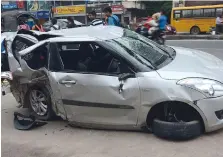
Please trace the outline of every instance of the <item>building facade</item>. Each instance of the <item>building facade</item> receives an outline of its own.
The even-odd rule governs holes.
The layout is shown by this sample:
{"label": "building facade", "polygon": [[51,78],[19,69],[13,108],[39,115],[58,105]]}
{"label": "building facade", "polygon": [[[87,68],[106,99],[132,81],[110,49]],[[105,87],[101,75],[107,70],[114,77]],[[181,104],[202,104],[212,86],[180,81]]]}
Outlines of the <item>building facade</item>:
{"label": "building facade", "polygon": [[121,21],[121,22],[125,22],[127,25],[131,21],[135,19],[136,19],[136,14],[140,11],[146,10],[145,9],[145,7],[141,1],[131,1],[127,0],[123,1],[119,0],[112,1],[108,0],[104,0],[102,1],[98,0],[96,1],[68,1],[55,1],[54,4],[55,8],[54,10],[55,12],[54,17],[59,18],[64,18],[68,16],[72,16],[77,20],[83,23],[87,23],[88,21],[87,16],[86,18],[87,13],[94,10],[97,14],[97,18],[105,19],[104,18],[103,9],[109,5],[112,9],[113,14],[117,15]]}
{"label": "building facade", "polygon": [[2,5],[2,11],[5,11],[15,9],[25,10],[31,12],[42,23],[49,19],[50,15],[50,11],[52,7],[53,9],[53,16],[57,18],[66,18],[70,16],[74,17],[74,19],[83,23],[87,23],[88,21],[87,17],[87,13],[93,10],[95,10],[97,14],[97,18],[99,18],[103,19],[104,17],[103,13],[103,9],[108,6],[112,7],[113,14],[117,15],[123,23],[124,22],[128,24],[131,21],[135,21],[138,13],[145,11],[145,7],[144,5],[141,1],[137,0],[133,1],[127,0],[92,0],[78,1],[74,0],[68,1],[60,0],[62,1],[52,0],[54,1],[42,0],[28,0],[24,1],[22,0],[10,1],[2,0],[1,7]]}
{"label": "building facade", "polygon": [[18,1],[11,1],[7,0],[9,1],[3,0],[1,2],[1,12],[4,12],[12,10],[26,10],[25,4],[24,1],[16,0]]}
{"label": "building facade", "polygon": [[223,4],[223,0],[215,0],[205,1],[199,0],[195,1],[187,0],[173,0],[173,7],[182,7],[193,6],[197,6],[210,5],[214,5]]}

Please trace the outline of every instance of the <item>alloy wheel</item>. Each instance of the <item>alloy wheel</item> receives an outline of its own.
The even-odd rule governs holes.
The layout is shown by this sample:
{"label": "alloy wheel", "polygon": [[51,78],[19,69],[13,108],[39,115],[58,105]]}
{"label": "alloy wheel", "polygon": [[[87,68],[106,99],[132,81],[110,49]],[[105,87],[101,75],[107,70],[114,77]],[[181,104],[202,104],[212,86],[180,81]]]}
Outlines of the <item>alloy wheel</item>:
{"label": "alloy wheel", "polygon": [[46,115],[48,110],[47,102],[46,100],[46,96],[42,91],[38,90],[32,90],[30,93],[30,103],[33,110],[37,115],[42,116]]}

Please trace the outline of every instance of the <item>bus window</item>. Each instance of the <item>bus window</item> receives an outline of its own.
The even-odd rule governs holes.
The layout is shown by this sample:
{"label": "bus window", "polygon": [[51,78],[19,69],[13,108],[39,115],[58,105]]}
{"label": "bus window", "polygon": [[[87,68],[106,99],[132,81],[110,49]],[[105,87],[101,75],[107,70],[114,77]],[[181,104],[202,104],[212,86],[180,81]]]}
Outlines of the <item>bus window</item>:
{"label": "bus window", "polygon": [[204,9],[204,17],[215,17],[215,9],[213,8],[211,9]]}
{"label": "bus window", "polygon": [[203,9],[195,9],[197,10],[193,10],[193,17],[203,17]]}
{"label": "bus window", "polygon": [[192,17],[192,10],[182,10],[182,18],[188,18]]}
{"label": "bus window", "polygon": [[223,15],[223,8],[216,8],[216,16],[219,15]]}
{"label": "bus window", "polygon": [[174,13],[174,19],[178,19],[181,18],[181,11],[179,10],[175,10]]}

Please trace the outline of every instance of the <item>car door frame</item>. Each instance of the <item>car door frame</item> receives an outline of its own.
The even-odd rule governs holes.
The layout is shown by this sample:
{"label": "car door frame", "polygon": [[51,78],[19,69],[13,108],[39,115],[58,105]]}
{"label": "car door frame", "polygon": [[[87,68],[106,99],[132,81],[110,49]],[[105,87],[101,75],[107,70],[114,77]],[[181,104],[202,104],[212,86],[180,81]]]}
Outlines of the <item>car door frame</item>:
{"label": "car door frame", "polygon": [[[127,60],[121,56],[113,49],[107,45],[107,48],[102,41],[102,43],[100,42],[94,41],[90,41],[88,42],[96,44],[107,50],[111,53],[113,58],[121,57],[118,59],[120,60]],[[137,89],[138,93],[138,104],[135,105],[139,105],[135,108],[135,119],[134,124],[131,124],[135,126],[137,125],[138,113],[140,106],[141,102],[140,97],[140,91],[138,83],[137,77],[135,77],[137,86],[136,88],[139,88]],[[101,73],[89,72],[74,72],[74,73],[82,75],[89,74],[96,75],[101,76],[99,75],[106,76],[111,76],[117,77],[117,81],[118,79],[118,75],[116,74]],[[131,69],[132,73],[136,74],[136,73],[132,68],[133,65],[130,65],[129,67],[129,63],[126,62],[125,65]],[[57,99],[63,100],[62,94],[58,94],[58,91],[57,93]],[[125,108],[128,109],[134,109],[130,106],[128,107],[124,105],[122,105],[123,109]],[[50,67],[51,61],[49,61],[49,71],[53,72]],[[57,80],[57,83],[54,79],[54,86],[59,83],[59,80]],[[56,88],[52,90],[55,92],[59,90],[59,88]],[[65,109],[66,110],[65,104],[62,100],[62,103]],[[67,119],[69,119],[70,115],[67,113]],[[72,42],[76,42],[80,43],[80,41],[69,41]],[[54,73],[52,73],[52,75],[56,76],[56,72]],[[83,103],[82,105],[86,105],[85,102],[81,102]],[[58,41],[55,43],[59,43],[63,41]],[[60,73],[69,73],[67,72],[63,72],[63,71]],[[59,60],[62,62],[62,61],[61,57]],[[50,55],[49,60],[51,59],[51,55]],[[79,106],[81,106],[80,105],[76,105]],[[52,52],[49,53],[51,54]],[[51,80],[52,82],[52,77]],[[121,84],[120,81],[119,83]],[[68,42],[67,40],[66,42]],[[85,40],[84,42],[86,42]],[[52,44],[51,42],[50,44]]]}

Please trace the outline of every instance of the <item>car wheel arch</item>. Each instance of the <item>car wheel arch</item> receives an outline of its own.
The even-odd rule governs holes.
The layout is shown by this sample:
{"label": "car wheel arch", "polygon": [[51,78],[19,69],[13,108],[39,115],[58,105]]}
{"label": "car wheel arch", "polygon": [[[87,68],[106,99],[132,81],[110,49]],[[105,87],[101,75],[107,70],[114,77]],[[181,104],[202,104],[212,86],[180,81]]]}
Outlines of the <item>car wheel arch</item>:
{"label": "car wheel arch", "polygon": [[162,101],[164,102],[160,102],[152,106],[149,111],[146,118],[146,122],[147,128],[151,129],[151,128],[153,121],[156,117],[154,117],[160,108],[162,108],[166,103],[167,105],[167,103],[171,105],[171,104],[175,104],[177,103],[188,106],[190,108],[196,113],[197,113],[197,116],[199,116],[199,119],[201,123],[203,131],[205,131],[207,126],[207,120],[203,112],[193,103],[189,103],[181,101]]}
{"label": "car wheel arch", "polygon": [[[47,98],[49,101],[49,105],[48,103],[49,111],[48,109],[49,115],[48,117],[48,114],[43,116],[43,118],[44,119],[41,119],[42,117],[37,117],[35,118],[40,118],[41,120],[51,120],[55,118],[58,114],[57,105],[56,107],[55,102],[53,98],[52,97],[52,91],[49,84],[46,82],[37,82],[39,83],[34,83],[28,86],[26,92],[24,94],[23,99],[24,103],[23,104],[23,108],[27,108],[31,109],[30,102],[29,98],[31,90],[36,90],[36,89],[41,91],[41,92],[45,93],[48,98],[49,96],[49,99]],[[31,113],[32,115],[32,112]]]}

